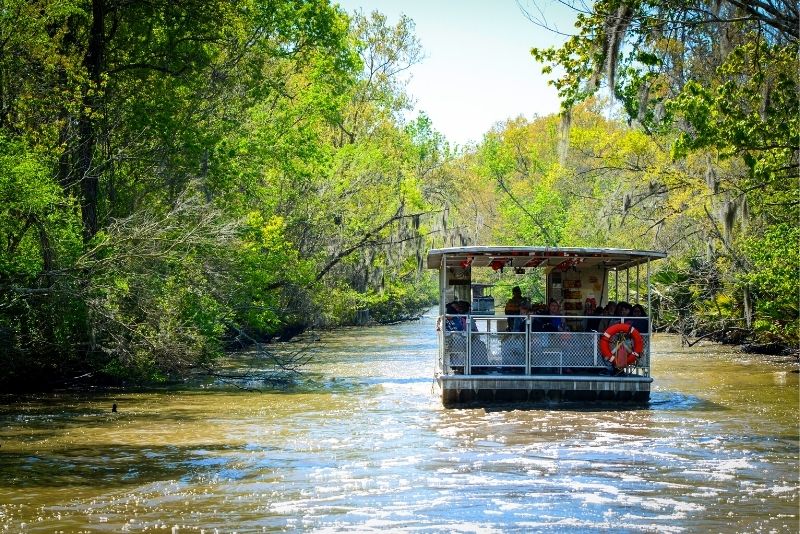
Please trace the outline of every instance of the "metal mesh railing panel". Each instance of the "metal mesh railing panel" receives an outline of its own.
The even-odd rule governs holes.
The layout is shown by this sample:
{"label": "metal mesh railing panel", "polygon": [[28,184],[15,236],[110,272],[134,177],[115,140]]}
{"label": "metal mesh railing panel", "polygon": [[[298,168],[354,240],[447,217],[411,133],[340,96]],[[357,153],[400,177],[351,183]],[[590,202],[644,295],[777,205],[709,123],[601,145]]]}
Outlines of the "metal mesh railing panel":
{"label": "metal mesh railing panel", "polygon": [[501,338],[501,359],[503,365],[516,366],[524,366],[526,361],[525,350],[525,332],[521,333],[510,333],[504,334]]}
{"label": "metal mesh railing panel", "polygon": [[566,333],[532,333],[530,338],[531,362],[531,367],[596,367],[598,363],[595,358],[594,344],[596,340],[596,335],[589,333]]}
{"label": "metal mesh railing panel", "polygon": [[466,362],[467,339],[466,332],[456,331],[444,332],[443,340],[444,342],[444,352],[443,357],[445,369],[448,367],[463,367]]}
{"label": "metal mesh railing panel", "polygon": [[[601,334],[594,332],[527,332],[505,332],[505,318],[478,318],[473,321],[472,332],[460,331],[442,331],[442,361],[444,373],[468,372],[467,346],[471,348],[469,363],[472,368],[491,367],[511,367],[524,369],[526,365],[526,338],[532,373],[542,372],[541,368],[547,368],[547,372],[561,372],[562,368],[580,369],[587,368],[610,367],[599,352],[598,341]],[[644,348],[637,365],[626,368],[627,372],[649,375],[650,361],[650,335],[642,334]],[[522,374],[522,370],[512,371]]]}
{"label": "metal mesh railing panel", "polygon": [[494,360],[493,347],[495,339],[492,335],[484,333],[473,333],[471,337],[471,366],[484,366],[489,364],[490,360]]}
{"label": "metal mesh railing panel", "polygon": [[493,332],[473,332],[471,339],[471,366],[525,366],[525,333]]}

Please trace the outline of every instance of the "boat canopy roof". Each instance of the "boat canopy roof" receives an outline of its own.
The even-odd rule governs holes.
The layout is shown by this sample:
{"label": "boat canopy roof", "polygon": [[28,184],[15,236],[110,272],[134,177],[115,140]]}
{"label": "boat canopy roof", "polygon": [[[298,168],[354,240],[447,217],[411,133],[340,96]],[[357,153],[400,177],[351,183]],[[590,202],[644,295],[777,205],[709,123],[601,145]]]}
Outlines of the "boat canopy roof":
{"label": "boat canopy roof", "polygon": [[517,268],[540,267],[556,267],[570,261],[587,267],[601,265],[608,269],[621,270],[645,263],[649,261],[666,257],[667,253],[656,251],[604,248],[544,247],[522,246],[464,246],[429,250],[427,258],[427,268],[432,269],[442,268],[442,257],[446,257],[446,267],[464,267],[468,265],[474,267],[491,267],[495,269],[499,266]]}

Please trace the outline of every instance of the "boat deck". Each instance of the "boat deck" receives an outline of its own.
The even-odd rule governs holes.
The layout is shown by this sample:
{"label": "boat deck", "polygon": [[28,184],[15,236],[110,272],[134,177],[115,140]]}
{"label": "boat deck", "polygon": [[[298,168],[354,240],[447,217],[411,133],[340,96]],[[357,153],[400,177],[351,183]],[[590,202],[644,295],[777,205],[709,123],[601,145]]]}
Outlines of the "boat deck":
{"label": "boat deck", "polygon": [[538,332],[529,327],[520,332],[509,332],[503,328],[515,316],[500,316],[486,317],[462,315],[443,317],[441,324],[470,324],[470,330],[440,330],[440,350],[437,379],[445,406],[479,402],[546,402],[581,401],[647,402],[649,398],[652,379],[649,375],[649,335],[643,335],[644,348],[637,362],[623,370],[615,369],[603,358],[598,349],[601,333],[592,331]]}

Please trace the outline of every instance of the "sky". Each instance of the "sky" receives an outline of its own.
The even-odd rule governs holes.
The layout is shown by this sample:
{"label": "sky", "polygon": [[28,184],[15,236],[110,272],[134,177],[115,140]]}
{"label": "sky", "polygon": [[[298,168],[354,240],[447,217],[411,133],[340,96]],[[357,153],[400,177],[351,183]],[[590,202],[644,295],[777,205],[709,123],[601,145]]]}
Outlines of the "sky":
{"label": "sky", "polygon": [[[565,37],[541,28],[525,17],[516,0],[334,0],[346,11],[362,10],[366,13],[376,10],[387,15],[389,23],[396,24],[401,13],[414,20],[416,33],[424,50],[425,60],[412,68],[408,91],[417,102],[412,117],[422,110],[430,117],[436,130],[442,133],[451,143],[463,146],[471,142],[479,142],[487,131],[497,122],[522,115],[528,118],[558,113],[559,103],[555,89],[547,84],[547,80],[530,54],[530,48],[560,45]],[[537,4],[550,25],[565,33],[571,31],[574,14],[556,0],[537,0]],[[540,16],[531,0],[521,0],[522,4]]]}

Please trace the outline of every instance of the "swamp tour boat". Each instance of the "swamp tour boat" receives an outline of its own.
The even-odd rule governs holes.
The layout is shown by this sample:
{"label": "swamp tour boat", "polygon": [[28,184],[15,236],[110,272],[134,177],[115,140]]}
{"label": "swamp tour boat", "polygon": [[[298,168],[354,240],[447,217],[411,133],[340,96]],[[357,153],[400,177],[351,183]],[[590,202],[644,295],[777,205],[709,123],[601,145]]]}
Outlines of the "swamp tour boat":
{"label": "swamp tour boat", "polygon": [[[437,325],[439,344],[436,379],[445,406],[468,403],[585,401],[592,402],[648,402],[650,394],[650,340],[652,329],[648,315],[651,308],[650,262],[667,256],[663,252],[623,249],[502,246],[469,246],[429,250],[427,268],[439,270],[439,314]],[[514,286],[507,302],[496,303],[491,293],[495,286]],[[537,293],[536,297],[526,298],[520,286]]]}

